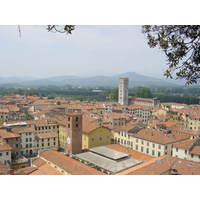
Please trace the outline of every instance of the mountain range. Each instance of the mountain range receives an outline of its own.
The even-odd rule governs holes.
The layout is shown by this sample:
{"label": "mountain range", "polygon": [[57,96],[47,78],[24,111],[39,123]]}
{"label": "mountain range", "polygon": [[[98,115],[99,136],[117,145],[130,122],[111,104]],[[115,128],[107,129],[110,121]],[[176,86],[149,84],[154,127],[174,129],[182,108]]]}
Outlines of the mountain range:
{"label": "mountain range", "polygon": [[118,85],[118,81],[120,77],[125,77],[129,78],[129,87],[140,86],[148,87],[153,86],[172,86],[170,87],[182,85],[184,84],[180,82],[172,80],[155,78],[142,75],[138,74],[134,72],[127,72],[122,74],[111,76],[102,76],[104,75],[90,77],[72,76],[67,75],[51,77],[47,78],[21,77],[23,76],[7,77],[0,77],[0,82],[1,86],[10,85],[18,87],[35,87],[52,85],[59,86],[67,85],[78,86],[104,86],[117,87]]}

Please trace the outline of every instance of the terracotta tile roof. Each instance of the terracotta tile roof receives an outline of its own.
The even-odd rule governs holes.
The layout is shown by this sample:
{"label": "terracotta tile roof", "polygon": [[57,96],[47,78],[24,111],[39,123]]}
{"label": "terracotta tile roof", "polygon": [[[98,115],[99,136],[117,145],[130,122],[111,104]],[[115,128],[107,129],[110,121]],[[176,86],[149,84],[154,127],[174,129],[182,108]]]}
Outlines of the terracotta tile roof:
{"label": "terracotta tile roof", "polygon": [[[118,175],[152,175],[159,175],[169,170],[170,168],[170,164],[171,164],[177,159],[174,157],[170,157],[166,155],[164,155],[150,160],[141,164],[126,170],[117,174]],[[157,160],[162,160],[162,162],[160,163],[157,162]],[[168,161],[165,159],[168,158]]]}
{"label": "terracotta tile roof", "polygon": [[0,176],[2,174],[6,174],[10,172],[11,169],[0,161]]}
{"label": "terracotta tile roof", "polygon": [[28,175],[47,175],[45,174],[41,171],[38,169],[33,172]]}
{"label": "terracotta tile roof", "polygon": [[48,175],[64,175],[64,174],[56,169],[50,165],[46,163],[45,164],[40,166],[39,168],[38,166],[38,170],[42,172],[43,174]]}
{"label": "terracotta tile roof", "polygon": [[197,136],[200,135],[200,130],[197,130],[197,131],[186,128],[184,126],[178,125],[175,127],[171,128],[171,130],[175,132],[189,135],[193,136]]}
{"label": "terracotta tile roof", "polygon": [[200,163],[198,162],[190,161],[182,159],[180,159],[178,158],[175,163],[172,163],[174,164],[170,167],[173,169],[177,169],[179,174],[182,175],[200,175]]}
{"label": "terracotta tile roof", "polygon": [[135,126],[131,125],[125,125],[121,126],[115,129],[114,131],[120,132],[121,131],[125,131],[130,132],[131,130],[137,128]]}
{"label": "terracotta tile roof", "polygon": [[143,161],[146,161],[154,158],[154,157],[144,154],[134,150],[130,149],[118,144],[111,144],[109,145],[105,145],[105,147],[118,151],[128,154],[133,154],[130,157]]}
{"label": "terracotta tile roof", "polygon": [[101,126],[93,123],[90,123],[83,121],[82,126],[82,131],[86,133],[89,133],[94,130],[100,127]]}
{"label": "terracotta tile roof", "polygon": [[15,170],[18,172],[23,172],[27,175],[35,171],[36,169],[37,171],[37,167],[35,167],[29,166],[31,167],[22,168]]}
{"label": "terracotta tile roof", "polygon": [[200,146],[195,146],[190,152],[190,154],[200,155]]}
{"label": "terracotta tile roof", "polygon": [[185,141],[182,141],[182,142],[172,145],[175,147],[186,149],[189,149],[192,144],[197,140],[195,139],[189,139]]}
{"label": "terracotta tile roof", "polygon": [[98,120],[98,118],[90,117],[91,116],[86,116],[82,118],[82,121],[85,122],[92,122]]}
{"label": "terracotta tile roof", "polygon": [[9,110],[9,112],[20,112],[20,110],[17,106],[13,105],[5,105],[3,106]]}
{"label": "terracotta tile roof", "polygon": [[32,163],[34,166],[39,167],[47,162],[44,162],[46,161],[41,158],[37,158],[33,160]]}
{"label": "terracotta tile roof", "polygon": [[200,175],[200,163],[198,162],[190,161],[174,157],[165,155],[158,157],[150,160],[141,164],[126,170],[117,174],[118,175],[160,175],[164,173],[170,174],[171,169],[176,169],[180,175]]}
{"label": "terracotta tile roof", "polygon": [[8,109],[0,108],[0,113],[9,113],[9,110]]}
{"label": "terracotta tile roof", "polygon": [[5,143],[0,143],[0,151],[2,151],[11,150],[12,148],[9,144]]}
{"label": "terracotta tile roof", "polygon": [[72,174],[77,175],[102,175],[104,174],[100,172],[73,159],[56,151],[52,150],[48,150],[41,153],[40,156],[48,160],[53,163],[57,166],[66,171],[67,171]]}
{"label": "terracotta tile roof", "polygon": [[56,123],[47,123],[47,121],[43,119],[38,119],[40,120],[31,120],[23,121],[30,125],[34,125],[38,127],[46,126],[50,126],[59,125]]}
{"label": "terracotta tile roof", "polygon": [[59,135],[55,132],[51,132],[47,133],[38,133],[35,135],[36,139],[40,139],[51,138],[57,138],[58,136]]}
{"label": "terracotta tile roof", "polygon": [[35,129],[26,127],[25,128],[13,129],[12,132],[20,134],[19,133],[35,132]]}
{"label": "terracotta tile roof", "polygon": [[4,129],[5,130],[0,130],[0,137],[3,138],[11,138],[22,137],[18,134],[13,132],[8,132],[8,131]]}
{"label": "terracotta tile roof", "polygon": [[134,137],[150,141],[157,143],[164,144],[173,143],[184,140],[189,139],[189,137],[187,136],[175,133],[172,132],[172,133],[165,134],[165,131],[159,131],[152,129],[147,129],[149,128],[141,130],[132,136],[134,136]]}
{"label": "terracotta tile roof", "polygon": [[168,128],[169,128],[176,125],[177,123],[169,121],[164,123],[163,124]]}

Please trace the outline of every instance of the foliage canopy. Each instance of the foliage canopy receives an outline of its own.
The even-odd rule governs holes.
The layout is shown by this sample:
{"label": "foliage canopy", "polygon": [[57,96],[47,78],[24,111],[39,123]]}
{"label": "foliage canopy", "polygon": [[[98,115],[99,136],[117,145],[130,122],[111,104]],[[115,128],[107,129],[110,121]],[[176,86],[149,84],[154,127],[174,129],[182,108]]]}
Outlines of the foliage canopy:
{"label": "foliage canopy", "polygon": [[146,35],[150,48],[153,48],[157,46],[164,52],[167,58],[169,68],[165,71],[164,75],[168,78],[168,77],[172,78],[172,75],[175,71],[176,75],[176,79],[185,79],[187,85],[195,83],[200,79],[200,25],[158,25],[160,26],[154,25],[146,25],[142,27],[142,32]]}

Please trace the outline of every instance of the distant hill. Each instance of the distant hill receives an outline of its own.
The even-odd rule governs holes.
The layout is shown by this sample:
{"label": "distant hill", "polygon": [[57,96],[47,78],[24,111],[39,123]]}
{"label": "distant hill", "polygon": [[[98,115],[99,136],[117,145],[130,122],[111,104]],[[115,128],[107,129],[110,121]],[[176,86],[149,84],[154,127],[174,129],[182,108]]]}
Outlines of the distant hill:
{"label": "distant hill", "polygon": [[88,77],[70,76],[66,75],[53,77],[45,78],[45,79],[29,77],[10,77],[6,78],[4,77],[0,77],[0,84],[4,84],[15,83],[19,88],[19,84],[22,86],[28,86],[26,87],[37,86],[42,86],[53,85],[60,86],[64,85],[81,86],[104,86],[117,87],[118,85],[118,81],[120,77],[128,77],[129,79],[129,87],[140,86],[148,87],[149,86],[175,86],[182,85],[184,84],[179,84],[179,82],[175,83],[173,83],[167,80],[150,77],[141,75],[134,72],[127,72],[122,74],[111,76],[105,76],[101,75],[101,76]]}

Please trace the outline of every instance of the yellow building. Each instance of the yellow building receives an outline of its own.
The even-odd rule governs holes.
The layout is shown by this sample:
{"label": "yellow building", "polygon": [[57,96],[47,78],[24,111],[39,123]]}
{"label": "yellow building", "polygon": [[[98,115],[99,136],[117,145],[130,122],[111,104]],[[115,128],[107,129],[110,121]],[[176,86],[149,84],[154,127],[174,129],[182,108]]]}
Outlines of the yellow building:
{"label": "yellow building", "polygon": [[102,146],[106,145],[111,144],[111,129],[108,128],[103,126],[100,126],[96,124],[85,122],[83,122],[82,135],[82,149],[86,149],[91,148],[97,146]]}
{"label": "yellow building", "polygon": [[58,139],[59,147],[63,149],[65,149],[66,145],[66,126],[64,122],[61,122],[59,126],[59,135]]}

